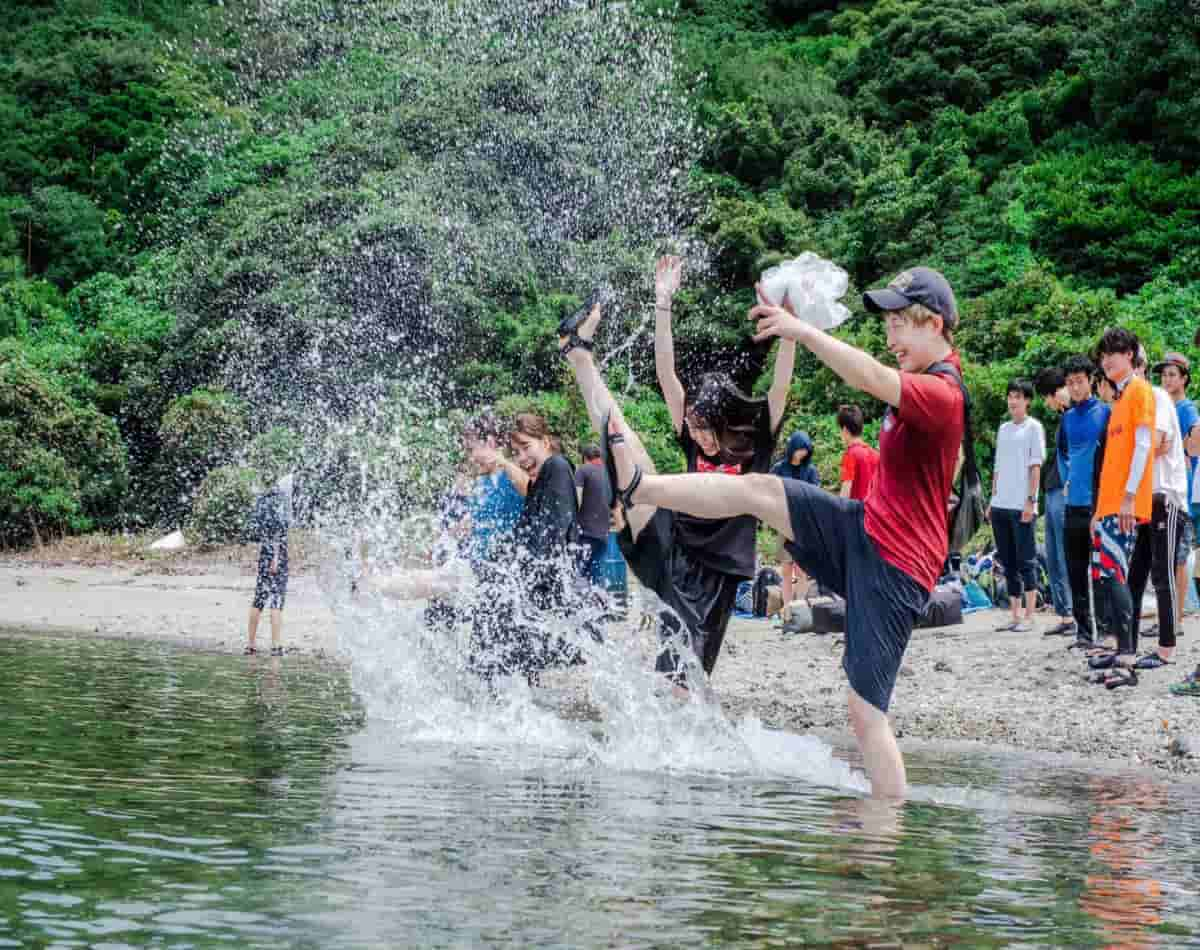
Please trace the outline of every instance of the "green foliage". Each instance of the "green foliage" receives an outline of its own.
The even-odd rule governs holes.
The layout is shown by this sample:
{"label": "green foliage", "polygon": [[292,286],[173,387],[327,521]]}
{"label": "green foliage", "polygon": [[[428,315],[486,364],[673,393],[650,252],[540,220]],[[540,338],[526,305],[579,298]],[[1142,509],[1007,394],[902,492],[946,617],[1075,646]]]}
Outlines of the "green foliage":
{"label": "green foliage", "polygon": [[245,409],[240,401],[227,392],[201,388],[173,400],[164,413],[159,432],[170,458],[186,481],[198,481],[211,469],[231,459],[244,448],[247,437],[247,423]]}
{"label": "green foliage", "polygon": [[44,531],[81,531],[95,524],[114,526],[119,518],[128,484],[126,451],[114,422],[93,409],[74,402],[51,378],[27,361],[13,341],[0,342],[0,499],[0,533],[9,543],[39,540]]}
{"label": "green foliage", "polygon": [[259,476],[253,469],[229,465],[215,468],[207,474],[197,490],[186,529],[187,534],[204,544],[218,544],[235,543],[243,538],[259,487]]}
{"label": "green foliage", "polygon": [[283,426],[275,426],[254,438],[249,445],[246,455],[249,467],[259,474],[265,483],[273,484],[300,465],[303,455],[303,441],[300,435],[291,429]]}
{"label": "green foliage", "polygon": [[[363,467],[401,505],[433,503],[452,477],[459,447],[439,405],[527,408],[544,413],[570,453],[594,435],[557,350],[555,324],[600,279],[621,291],[597,342],[626,412],[662,471],[682,463],[656,383],[645,329],[652,258],[664,241],[707,243],[711,266],[691,266],[675,308],[676,358],[686,382],[709,368],[733,368],[750,388],[766,352],[749,345],[745,316],[757,274],[780,259],[813,249],[848,268],[854,317],[837,335],[887,361],[880,323],[861,314],[857,292],[916,262],[942,268],[956,289],[964,319],[956,338],[968,368],[985,462],[1008,380],[1090,347],[1107,324],[1132,325],[1154,351],[1189,348],[1200,303],[1200,18],[1172,0],[866,0],[695,0],[615,6],[479,0],[453,7],[427,0],[200,5],[181,0],[21,0],[9,5],[0,58],[0,362],[33,402],[0,418],[11,459],[0,478],[5,540],[127,518],[176,520],[213,467],[245,462],[268,479],[299,464],[334,473],[312,479],[336,506]],[[802,352],[791,392],[787,427],[809,429],[825,476],[841,455],[832,417],[838,403],[859,398],[873,427],[881,412]]]}

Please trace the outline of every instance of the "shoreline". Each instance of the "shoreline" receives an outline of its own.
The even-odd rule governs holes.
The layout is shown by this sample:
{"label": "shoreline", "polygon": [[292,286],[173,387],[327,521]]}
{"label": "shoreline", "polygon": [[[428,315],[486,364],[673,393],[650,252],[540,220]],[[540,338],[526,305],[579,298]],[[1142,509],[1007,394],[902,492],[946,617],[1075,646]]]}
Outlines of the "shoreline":
{"label": "shoreline", "polygon": [[[1167,688],[1197,663],[1200,619],[1186,617],[1174,666],[1141,674],[1139,685],[1112,690],[1087,683],[1085,660],[1066,648],[1071,639],[1040,634],[1057,619],[1041,613],[1035,634],[994,633],[1002,612],[992,609],[967,616],[960,626],[914,630],[889,712],[902,750],[1025,751],[1083,767],[1142,769],[1170,778],[1200,777],[1200,701],[1171,695]],[[9,558],[0,561],[1,626],[5,635],[87,637],[165,642],[185,649],[240,654],[245,643],[246,616],[254,588],[254,562],[238,559],[173,561],[166,572],[144,563],[94,565],[39,562]],[[847,721],[841,635],[783,634],[772,621],[733,619],[711,684],[727,716],[737,719],[752,714],[769,727],[814,734],[842,748],[853,748]],[[333,660],[338,654],[334,616],[321,594],[313,569],[293,572],[284,613],[283,642],[289,652]],[[259,628],[259,644],[270,642],[267,618]],[[1180,742],[1191,747],[1191,755],[1175,754]],[[617,635],[636,635],[628,622]]]}

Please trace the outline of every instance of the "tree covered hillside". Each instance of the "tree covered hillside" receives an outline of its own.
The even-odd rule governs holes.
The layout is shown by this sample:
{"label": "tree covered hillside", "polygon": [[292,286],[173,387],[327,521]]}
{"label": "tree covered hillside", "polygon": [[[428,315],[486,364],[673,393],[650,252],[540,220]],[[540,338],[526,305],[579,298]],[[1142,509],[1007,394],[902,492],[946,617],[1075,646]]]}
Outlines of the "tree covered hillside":
{"label": "tree covered hillside", "polygon": [[[538,405],[571,445],[588,432],[554,352],[557,316],[601,277],[621,287],[624,305],[604,329],[610,351],[643,322],[652,258],[665,245],[701,246],[677,308],[677,349],[686,374],[725,365],[750,385],[768,355],[748,344],[744,317],[755,276],[766,266],[810,248],[844,265],[852,277],[851,297],[918,261],[945,271],[965,313],[959,333],[986,463],[1007,380],[1089,347],[1105,324],[1125,322],[1155,350],[1189,347],[1200,310],[1200,13],[1186,0],[876,0],[693,0],[629,5],[392,2],[217,5],[183,0],[15,0],[0,42],[0,507],[0,538],[21,544],[47,532],[196,519],[192,504],[302,462],[327,485],[356,461],[398,454],[422,469],[449,444],[431,432],[430,406]],[[609,370],[662,465],[676,464],[645,338],[615,357]],[[813,431],[829,479],[836,456],[832,412],[851,396],[828,372],[801,358],[789,422]],[[882,355],[880,324],[861,313],[838,332]],[[369,407],[372,447],[344,432]],[[400,453],[387,448],[398,426],[409,434]]]}

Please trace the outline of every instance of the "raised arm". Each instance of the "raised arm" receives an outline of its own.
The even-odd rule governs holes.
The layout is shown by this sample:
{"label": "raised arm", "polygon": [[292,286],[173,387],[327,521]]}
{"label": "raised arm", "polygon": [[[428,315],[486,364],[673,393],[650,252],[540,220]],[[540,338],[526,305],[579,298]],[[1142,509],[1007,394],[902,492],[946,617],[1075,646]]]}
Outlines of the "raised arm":
{"label": "raised arm", "polygon": [[789,392],[795,364],[796,341],[781,339],[776,357],[772,384],[768,394],[768,404],[770,419],[771,432],[776,433],[782,423],[786,411]]}
{"label": "raised arm", "polygon": [[676,372],[672,328],[672,299],[680,285],[682,266],[680,258],[673,256],[664,256],[657,261],[655,279],[656,300],[655,311],[655,365],[659,385],[667,405],[675,432],[681,433],[684,419],[685,392]]}
{"label": "raised arm", "polygon": [[781,340],[793,340],[802,344],[846,383],[857,390],[867,393],[899,409],[901,394],[901,379],[898,371],[886,366],[865,352],[843,342],[799,319],[784,307],[761,303],[750,311],[750,316],[758,321],[755,340],[760,341],[777,335]]}

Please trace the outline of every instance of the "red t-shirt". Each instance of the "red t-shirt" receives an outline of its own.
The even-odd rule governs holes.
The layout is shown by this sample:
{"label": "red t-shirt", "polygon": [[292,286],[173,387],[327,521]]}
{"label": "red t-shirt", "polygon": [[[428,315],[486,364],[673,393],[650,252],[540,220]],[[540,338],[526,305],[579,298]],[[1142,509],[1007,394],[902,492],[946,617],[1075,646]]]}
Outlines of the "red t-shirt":
{"label": "red t-shirt", "polygon": [[841,466],[840,483],[851,482],[850,498],[854,500],[865,501],[871,488],[879,463],[879,454],[872,448],[864,443],[854,443],[845,450]]}
{"label": "red t-shirt", "polygon": [[[934,589],[948,552],[948,505],[964,429],[962,393],[954,380],[929,374],[901,373],[901,405],[885,414],[879,441],[880,462],[873,489],[865,502],[865,529],[886,561],[903,571],[928,590]],[[960,370],[958,353],[952,353],[945,361]]]}

